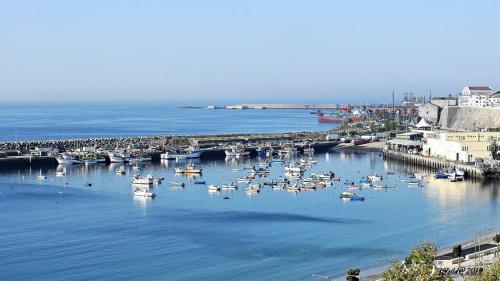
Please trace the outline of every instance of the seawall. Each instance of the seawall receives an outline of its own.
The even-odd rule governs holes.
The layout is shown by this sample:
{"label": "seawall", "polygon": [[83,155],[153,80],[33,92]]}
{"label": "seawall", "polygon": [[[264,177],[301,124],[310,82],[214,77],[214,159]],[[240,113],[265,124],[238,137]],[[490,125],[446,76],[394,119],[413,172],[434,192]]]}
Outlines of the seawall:
{"label": "seawall", "polygon": [[443,130],[444,129],[463,131],[473,131],[479,128],[483,129],[494,128],[500,128],[500,108],[487,108],[465,107],[452,106],[450,107],[444,107],[441,112],[439,124]]}

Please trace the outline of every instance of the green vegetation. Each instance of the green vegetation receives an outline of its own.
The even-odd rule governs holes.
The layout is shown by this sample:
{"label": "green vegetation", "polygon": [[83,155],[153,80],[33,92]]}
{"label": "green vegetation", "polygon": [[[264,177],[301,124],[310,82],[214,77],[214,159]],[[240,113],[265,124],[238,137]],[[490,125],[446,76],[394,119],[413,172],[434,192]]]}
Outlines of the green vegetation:
{"label": "green vegetation", "polygon": [[452,280],[450,277],[446,276],[439,271],[433,269],[433,263],[437,248],[435,244],[428,242],[423,242],[412,250],[409,256],[402,262],[397,259],[393,260],[389,269],[382,273],[382,280],[389,281],[423,280],[430,281],[447,281]]}
{"label": "green vegetation", "polygon": [[500,260],[498,260],[490,267],[485,268],[484,271],[477,275],[471,275],[466,277],[464,281],[485,281],[500,280]]}
{"label": "green vegetation", "polygon": [[500,159],[500,147],[497,143],[495,139],[491,144],[490,147],[490,151],[492,155],[493,159],[498,160]]}
{"label": "green vegetation", "polygon": [[359,281],[359,279],[360,269],[356,268],[357,269],[349,269],[347,272],[346,280],[349,281]]}
{"label": "green vegetation", "polygon": [[397,128],[398,124],[399,123],[395,120],[389,120],[385,122],[385,126],[386,130],[395,130]]}

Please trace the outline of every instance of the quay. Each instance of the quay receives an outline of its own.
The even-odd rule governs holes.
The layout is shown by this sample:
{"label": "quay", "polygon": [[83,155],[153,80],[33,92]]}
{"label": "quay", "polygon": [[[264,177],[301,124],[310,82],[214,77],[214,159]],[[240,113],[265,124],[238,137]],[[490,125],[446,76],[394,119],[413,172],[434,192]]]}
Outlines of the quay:
{"label": "quay", "polygon": [[482,169],[471,165],[445,160],[413,154],[409,154],[385,149],[383,153],[385,159],[389,159],[401,161],[411,164],[430,168],[436,170],[452,167],[456,167],[461,168],[466,172],[466,176],[474,178],[481,179],[486,177]]}

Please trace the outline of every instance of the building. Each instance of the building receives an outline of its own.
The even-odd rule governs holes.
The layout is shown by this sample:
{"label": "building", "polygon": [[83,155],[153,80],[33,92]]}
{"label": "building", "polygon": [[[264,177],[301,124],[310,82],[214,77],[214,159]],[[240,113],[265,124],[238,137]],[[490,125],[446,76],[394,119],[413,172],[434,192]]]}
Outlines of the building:
{"label": "building", "polygon": [[430,123],[434,124],[434,125],[438,124],[440,117],[441,107],[435,104],[431,103],[427,103],[420,105],[418,108],[418,116]]}
{"label": "building", "polygon": [[422,155],[434,157],[447,160],[468,163],[476,162],[474,161],[479,158],[486,159],[492,159],[492,154],[490,150],[490,147],[493,141],[500,142],[500,132],[446,132],[436,132],[427,135],[423,142],[423,146]]}
{"label": "building", "polygon": [[457,98],[450,95],[449,95],[445,97],[432,97],[431,101],[431,105],[432,104],[436,105],[442,108],[448,106],[457,106],[458,104],[458,100]]}
{"label": "building", "polygon": [[458,106],[469,107],[490,107],[489,97],[493,94],[493,90],[488,86],[465,86],[462,91],[459,97],[458,102]]}
{"label": "building", "polygon": [[489,96],[490,107],[500,107],[500,91],[496,92],[496,93]]}

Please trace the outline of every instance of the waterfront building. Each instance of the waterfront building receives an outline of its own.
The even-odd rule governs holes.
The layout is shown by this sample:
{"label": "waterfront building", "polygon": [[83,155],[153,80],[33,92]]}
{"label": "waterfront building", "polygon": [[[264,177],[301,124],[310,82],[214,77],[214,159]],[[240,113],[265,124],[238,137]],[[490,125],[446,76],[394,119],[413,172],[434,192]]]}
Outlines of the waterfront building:
{"label": "waterfront building", "polygon": [[449,95],[445,97],[432,97],[431,101],[430,103],[438,106],[442,108],[448,106],[457,106],[458,104],[458,100],[457,98],[450,95]]}
{"label": "waterfront building", "polygon": [[488,86],[465,86],[460,94],[458,104],[463,107],[489,107],[490,105],[489,97],[493,94],[493,90]]}
{"label": "waterfront building", "polygon": [[427,135],[423,142],[424,143],[422,153],[425,156],[429,156],[443,159],[451,161],[455,161],[467,163],[475,162],[475,160],[479,158],[486,159],[492,159],[490,148],[494,141],[500,142],[500,132],[435,132]]}
{"label": "waterfront building", "polygon": [[490,107],[500,107],[500,91],[494,94],[490,95],[489,99],[490,105]]}

